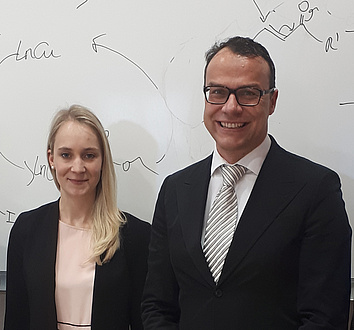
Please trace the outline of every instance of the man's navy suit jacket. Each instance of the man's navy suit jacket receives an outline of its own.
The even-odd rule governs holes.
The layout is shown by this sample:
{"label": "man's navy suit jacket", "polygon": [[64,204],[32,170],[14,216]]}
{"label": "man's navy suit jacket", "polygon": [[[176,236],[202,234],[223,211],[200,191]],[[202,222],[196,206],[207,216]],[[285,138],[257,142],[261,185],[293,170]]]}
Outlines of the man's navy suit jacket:
{"label": "man's navy suit jacket", "polygon": [[145,329],[216,330],[239,330],[346,329],[348,320],[350,285],[350,256],[351,232],[342,196],[339,177],[334,171],[283,150],[272,137],[271,148],[264,162],[234,235],[218,285],[213,280],[201,248],[201,239],[211,166],[211,156],[166,178],[160,190],[153,221],[150,246],[149,267],[143,302],[143,318]]}

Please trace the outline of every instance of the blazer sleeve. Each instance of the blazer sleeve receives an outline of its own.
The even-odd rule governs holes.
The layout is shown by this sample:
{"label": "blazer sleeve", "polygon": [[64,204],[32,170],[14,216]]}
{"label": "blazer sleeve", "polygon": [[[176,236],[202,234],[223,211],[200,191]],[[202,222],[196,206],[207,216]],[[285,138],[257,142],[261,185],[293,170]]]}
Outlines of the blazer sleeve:
{"label": "blazer sleeve", "polygon": [[341,194],[340,181],[338,175],[331,171],[327,171],[320,182],[317,193],[307,217],[300,249],[299,264],[298,311],[302,324],[299,329],[303,330],[318,329],[347,329],[349,309],[351,249],[351,231]]}
{"label": "blazer sleeve", "polygon": [[148,272],[143,297],[142,310],[143,308],[142,317],[145,330],[155,330],[162,329],[167,330],[178,329],[180,313],[178,302],[179,290],[177,282],[172,267],[170,260],[166,219],[166,196],[168,177],[162,185],[158,198],[155,209],[152,226],[151,240],[149,249]]}
{"label": "blazer sleeve", "polygon": [[150,239],[150,224],[135,217],[130,214],[126,213],[125,214],[127,218],[127,223],[123,230],[123,242],[127,265],[128,265],[129,275],[131,284],[130,309],[130,322],[131,330],[143,330],[141,315],[141,299],[146,277],[147,269],[148,247]]}
{"label": "blazer sleeve", "polygon": [[26,230],[25,223],[23,220],[23,214],[21,214],[16,221],[11,230],[9,240],[7,257],[6,290],[6,306],[4,330],[25,330],[29,329],[30,322],[29,321],[29,302],[25,282],[23,264],[24,248],[28,238],[26,234],[29,230]]}

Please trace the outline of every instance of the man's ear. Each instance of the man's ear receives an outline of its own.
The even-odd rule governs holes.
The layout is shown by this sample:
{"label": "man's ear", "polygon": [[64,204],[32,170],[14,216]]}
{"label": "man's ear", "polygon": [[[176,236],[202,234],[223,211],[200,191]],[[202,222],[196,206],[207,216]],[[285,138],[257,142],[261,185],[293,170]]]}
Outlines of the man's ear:
{"label": "man's ear", "polygon": [[278,90],[276,89],[272,92],[270,100],[270,106],[269,115],[273,114],[275,110],[277,100],[278,96]]}

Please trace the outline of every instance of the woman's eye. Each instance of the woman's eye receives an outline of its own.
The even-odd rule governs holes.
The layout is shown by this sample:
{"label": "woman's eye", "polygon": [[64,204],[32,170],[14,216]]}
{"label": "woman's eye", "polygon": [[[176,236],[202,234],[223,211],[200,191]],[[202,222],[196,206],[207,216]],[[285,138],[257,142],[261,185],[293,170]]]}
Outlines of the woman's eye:
{"label": "woman's eye", "polygon": [[87,154],[86,153],[85,158],[90,159],[96,158],[95,157],[95,155],[93,154]]}

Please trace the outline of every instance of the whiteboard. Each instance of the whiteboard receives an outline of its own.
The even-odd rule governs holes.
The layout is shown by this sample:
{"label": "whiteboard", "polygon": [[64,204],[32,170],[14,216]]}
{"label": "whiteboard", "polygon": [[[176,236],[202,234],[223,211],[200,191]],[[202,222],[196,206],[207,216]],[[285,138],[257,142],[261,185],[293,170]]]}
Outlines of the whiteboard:
{"label": "whiteboard", "polygon": [[72,0],[50,1],[46,0],[18,1],[0,0],[0,109],[1,113],[0,136],[0,270],[6,269],[6,249],[9,231],[19,213],[58,198],[58,194],[46,163],[46,142],[50,121],[57,110],[75,103],[87,106],[98,115],[109,135],[118,179],[118,204],[120,208],[150,222],[159,188],[165,176],[210,154],[214,145],[202,122],[204,103],[202,89],[203,81],[204,53],[215,41],[236,35],[250,36],[267,47],[276,65],[279,96],[276,112],[270,118],[270,132],[283,147],[334,169],[342,179],[344,197],[352,225],[354,220],[354,175],[353,171],[354,151],[354,82],[354,2],[350,0],[287,0],[193,0],[146,0],[124,1]]}

